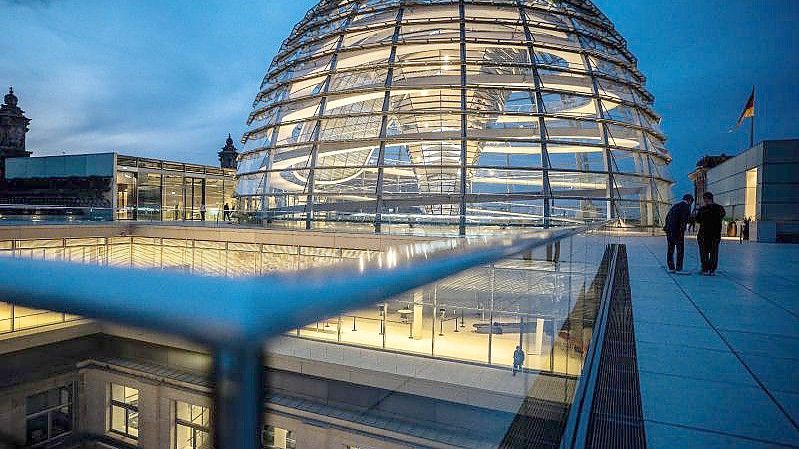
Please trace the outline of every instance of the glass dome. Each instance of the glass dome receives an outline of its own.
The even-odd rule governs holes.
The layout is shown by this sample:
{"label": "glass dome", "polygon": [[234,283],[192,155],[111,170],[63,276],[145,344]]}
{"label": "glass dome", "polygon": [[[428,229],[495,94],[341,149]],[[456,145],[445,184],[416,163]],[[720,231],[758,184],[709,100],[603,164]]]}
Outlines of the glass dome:
{"label": "glass dome", "polygon": [[252,127],[244,136],[245,150],[238,163],[238,210],[258,220],[298,222],[310,228],[319,222],[363,223],[380,230],[387,225],[428,225],[452,227],[464,233],[472,226],[554,226],[617,218],[636,226],[658,226],[664,218],[671,184],[666,168],[670,160],[645,81],[624,41],[607,18],[588,0],[407,1],[393,0],[321,1],[305,15],[282,45],[265,76],[247,123]]}

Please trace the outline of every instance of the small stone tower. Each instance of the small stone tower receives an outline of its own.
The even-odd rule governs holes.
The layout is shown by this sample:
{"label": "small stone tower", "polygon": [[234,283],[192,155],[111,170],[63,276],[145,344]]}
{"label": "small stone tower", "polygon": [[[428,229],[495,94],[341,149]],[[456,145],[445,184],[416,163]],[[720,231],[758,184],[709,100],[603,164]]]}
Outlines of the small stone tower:
{"label": "small stone tower", "polygon": [[230,134],[229,134],[225,145],[218,154],[220,162],[220,166],[223,168],[237,169],[237,160],[238,152],[236,148],[233,144],[233,140]]}
{"label": "small stone tower", "polygon": [[31,152],[26,151],[26,135],[30,121],[24,114],[24,111],[17,106],[18,98],[14,95],[13,88],[9,87],[9,91],[4,97],[4,102],[0,108],[0,182],[4,181],[5,165],[5,159],[11,157],[25,157],[30,156]]}

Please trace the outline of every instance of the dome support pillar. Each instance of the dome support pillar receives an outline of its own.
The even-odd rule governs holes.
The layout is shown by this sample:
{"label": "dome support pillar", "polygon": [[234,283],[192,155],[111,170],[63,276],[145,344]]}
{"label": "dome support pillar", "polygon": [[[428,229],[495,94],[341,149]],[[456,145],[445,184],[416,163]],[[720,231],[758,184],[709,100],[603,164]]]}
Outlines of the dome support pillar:
{"label": "dome support pillar", "polygon": [[543,203],[543,227],[548,229],[551,225],[551,205],[553,201],[553,197],[549,175],[551,164],[547,145],[548,135],[544,114],[545,110],[543,96],[541,92],[542,84],[536,58],[535,48],[533,44],[533,37],[529,27],[525,13],[525,9],[522,0],[517,0],[518,9],[522,22],[530,60],[532,66],[534,82],[534,92],[538,117],[540,147],[541,145],[542,169]]}
{"label": "dome support pillar", "polygon": [[388,121],[388,109],[390,105],[390,100],[397,46],[400,32],[403,13],[403,6],[401,1],[396,16],[388,62],[388,69],[384,85],[385,90],[381,113],[381,126],[379,134],[379,145],[377,165],[378,167],[378,174],[376,186],[376,198],[374,228],[375,233],[380,233],[382,229],[383,194],[384,184],[384,169],[386,140]]}
{"label": "dome support pillar", "polygon": [[614,173],[614,168],[615,164],[610,146],[610,134],[607,125],[607,119],[599,91],[598,80],[586,51],[586,46],[583,41],[582,35],[577,32],[573,17],[570,22],[575,33],[578,37],[579,42],[582,49],[580,53],[586,72],[591,79],[592,93],[592,98],[595,104],[596,116],[601,132],[601,136],[605,159],[605,163],[607,175],[607,220],[621,217],[616,200],[616,194],[617,188]]}
{"label": "dome support pillar", "polygon": [[467,117],[466,113],[467,105],[466,78],[466,39],[465,16],[465,7],[464,0],[460,0],[458,5],[459,11],[460,47],[460,121],[461,128],[460,133],[460,166],[459,207],[459,229],[458,234],[462,236],[466,235],[466,205],[467,161],[468,152],[467,131]]}
{"label": "dome support pillar", "polygon": [[[314,204],[316,200],[315,191],[315,180],[318,158],[319,144],[319,140],[321,133],[322,119],[325,113],[326,106],[329,89],[333,73],[335,73],[337,64],[337,59],[341,49],[346,32],[342,32],[338,37],[335,50],[331,58],[330,68],[324,82],[318,115],[312,135],[313,144],[310,156],[309,171],[306,190],[307,190],[306,207],[306,222],[305,227],[307,231],[313,228],[313,214]],[[357,13],[359,4],[356,3],[352,10],[343,24],[343,29],[346,30],[353,17]]]}

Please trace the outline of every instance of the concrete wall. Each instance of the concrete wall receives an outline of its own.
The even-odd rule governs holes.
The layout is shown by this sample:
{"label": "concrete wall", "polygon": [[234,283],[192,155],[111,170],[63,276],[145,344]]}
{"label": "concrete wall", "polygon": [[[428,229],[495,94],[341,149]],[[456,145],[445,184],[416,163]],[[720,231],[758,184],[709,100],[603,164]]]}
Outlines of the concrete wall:
{"label": "concrete wall", "polygon": [[[3,440],[22,445],[25,441],[26,431],[25,406],[27,397],[42,391],[73,383],[77,391],[73,411],[75,418],[75,433],[101,435],[111,439],[146,449],[175,448],[175,402],[180,401],[209,408],[213,407],[210,391],[206,388],[142,373],[103,363],[90,363],[75,371],[38,381],[21,384],[0,391],[0,436]],[[293,409],[285,406],[269,404],[264,417],[265,424],[292,431],[299,448],[341,449],[349,446],[391,448],[429,447],[434,448],[453,448],[457,446],[432,440],[416,435],[411,431],[404,433],[376,428],[321,413]],[[110,387],[112,383],[137,389],[139,393],[139,438],[133,439],[110,431]],[[409,401],[406,412],[420,420],[430,416],[431,412],[414,406]]]}
{"label": "concrete wall", "polygon": [[381,251],[393,246],[398,246],[441,238],[413,236],[375,234],[294,230],[239,227],[215,227],[180,225],[157,225],[134,222],[116,222],[99,224],[81,224],[9,226],[0,226],[0,241],[12,240],[92,237],[130,236],[160,238],[207,240],[215,241],[285,245],[373,250]]}
{"label": "concrete wall", "polygon": [[[54,388],[66,385],[71,383],[80,388],[81,379],[76,371],[63,374],[55,375],[48,378],[6,388],[0,390],[0,448],[3,441],[24,445],[26,441],[26,397]],[[80,411],[73,406],[73,412],[80,416]]]}
{"label": "concrete wall", "polygon": [[65,224],[43,225],[24,225],[0,226],[0,241],[36,239],[71,238],[96,237],[108,237],[130,235],[130,224],[126,223],[105,223],[103,224]]}
{"label": "concrete wall", "polygon": [[[716,203],[725,207],[728,218],[740,219],[744,218],[745,189],[746,185],[746,171],[753,168],[762,166],[764,159],[764,144],[760,143],[737,156],[707,171],[707,186],[706,190],[714,194]],[[762,170],[758,171],[758,185],[762,185]],[[762,201],[758,196],[758,206]],[[758,216],[761,214],[758,209]],[[701,199],[699,205],[701,206]]]}
{"label": "concrete wall", "polygon": [[[433,371],[439,380],[421,374],[407,375],[390,374],[397,362],[391,354],[368,350],[372,368],[345,366],[323,360],[311,360],[267,352],[269,392],[284,399],[272,399],[267,403],[266,423],[296,432],[298,447],[329,448],[341,449],[349,445],[361,447],[453,447],[443,441],[453,437],[475,442],[479,438],[496,444],[503,436],[531,385],[545,378],[547,382],[565,382],[565,378],[557,376],[512,377],[504,370],[431,360],[418,359],[419,366],[437,364],[443,365]],[[210,356],[196,345],[148,333],[112,326],[105,329],[119,336],[102,333],[83,324],[73,324],[37,334],[51,334],[52,338],[41,341],[4,342],[13,345],[14,352],[6,352],[0,367],[0,417],[0,431],[19,443],[25,439],[25,396],[70,382],[77,386],[76,429],[81,432],[102,435],[145,448],[174,448],[175,400],[211,407],[211,391],[206,381],[196,381],[210,372]],[[136,441],[109,432],[110,383],[139,389],[140,438]],[[548,385],[540,400],[550,409],[563,408],[562,395],[569,386]],[[321,345],[336,349],[337,345],[287,338],[301,345]],[[370,419],[382,420],[396,425],[368,425]],[[518,381],[518,392],[501,392],[502,388],[511,389],[514,381]],[[74,338],[77,328],[91,334]],[[428,435],[431,430],[439,437],[422,437],[420,428]],[[49,343],[61,334],[66,340]],[[320,350],[308,347],[306,352],[315,354]],[[473,376],[467,374],[470,369],[476,370]],[[352,420],[351,415],[366,419]]]}
{"label": "concrete wall", "polygon": [[799,236],[799,140],[781,140],[777,141],[764,141],[707,172],[707,190],[716,195],[716,202],[726,207],[728,217],[734,219],[743,219],[747,170],[758,167],[757,183],[758,187],[756,218],[759,223],[755,224],[752,235],[762,241],[771,241],[782,238],[786,239],[792,236]]}
{"label": "concrete wall", "polygon": [[[145,376],[130,370],[123,371],[105,367],[91,366],[80,370],[83,381],[83,389],[80,395],[82,411],[80,425],[81,431],[101,435],[106,434],[125,442],[145,448],[175,448],[175,402],[179,401],[210,408],[212,402],[207,389],[198,388],[185,388],[167,383],[160,379],[149,376]],[[116,434],[110,434],[110,383],[136,388],[139,392],[139,436],[138,441]]]}
{"label": "concrete wall", "polygon": [[792,140],[788,141],[766,141],[764,178],[763,185],[763,203],[761,210],[764,220],[774,222],[776,226],[776,235],[783,237],[790,235],[799,236],[799,140]]}

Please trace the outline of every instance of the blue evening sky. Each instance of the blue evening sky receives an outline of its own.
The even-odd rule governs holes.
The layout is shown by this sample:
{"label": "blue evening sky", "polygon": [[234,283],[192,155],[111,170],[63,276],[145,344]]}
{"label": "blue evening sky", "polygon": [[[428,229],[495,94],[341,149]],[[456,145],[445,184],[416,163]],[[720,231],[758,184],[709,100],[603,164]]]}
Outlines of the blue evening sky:
{"label": "blue evening sky", "polygon": [[[13,84],[32,123],[27,147],[37,155],[109,151],[153,157],[216,164],[216,153],[230,131],[237,141],[243,132],[252,101],[269,62],[292,27],[315,2],[310,0],[190,0],[168,1],[142,0],[0,0],[0,86]],[[663,117],[663,125],[674,160],[672,169],[677,195],[690,187],[685,175],[703,153],[735,153],[746,147],[748,126],[729,134],[753,85],[757,86],[757,139],[799,137],[799,0],[596,0],[597,5],[611,18],[639,60],[639,67],[648,78],[647,86],[656,98],[655,108]]]}

